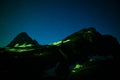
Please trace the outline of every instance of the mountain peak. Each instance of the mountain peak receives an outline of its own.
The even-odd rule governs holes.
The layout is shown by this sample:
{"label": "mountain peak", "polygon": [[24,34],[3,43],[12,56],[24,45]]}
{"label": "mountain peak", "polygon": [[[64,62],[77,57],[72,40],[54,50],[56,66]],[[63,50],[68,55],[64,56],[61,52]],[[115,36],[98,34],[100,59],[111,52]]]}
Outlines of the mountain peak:
{"label": "mountain peak", "polygon": [[22,32],[18,34],[15,38],[21,38],[22,39],[27,38],[31,39],[29,35],[25,32]]}
{"label": "mountain peak", "polygon": [[26,32],[22,32],[18,34],[11,42],[11,43],[6,46],[9,47],[15,47],[17,44],[22,45],[24,44],[29,45],[31,44],[33,46],[38,46],[39,45],[37,41],[36,40],[32,40],[32,39]]}
{"label": "mountain peak", "polygon": [[29,35],[25,32],[21,32],[21,33],[18,34],[21,35],[27,35],[27,36]]}

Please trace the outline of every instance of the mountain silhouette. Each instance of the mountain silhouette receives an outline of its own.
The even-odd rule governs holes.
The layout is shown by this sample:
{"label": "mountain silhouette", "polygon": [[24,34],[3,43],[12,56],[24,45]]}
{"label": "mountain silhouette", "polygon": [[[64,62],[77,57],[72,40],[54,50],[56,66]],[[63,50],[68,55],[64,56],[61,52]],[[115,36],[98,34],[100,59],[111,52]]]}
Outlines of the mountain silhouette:
{"label": "mountain silhouette", "polygon": [[[44,80],[71,80],[97,80],[108,79],[112,79],[115,73],[117,78],[117,73],[119,73],[118,68],[119,70],[119,66],[120,56],[119,57],[120,49],[120,45],[116,38],[114,36],[107,34],[102,34],[98,32],[95,28],[86,28],[88,29],[83,29],[76,32],[68,36],[62,40],[51,44],[45,45],[40,45],[34,40],[27,35],[27,33],[23,32],[17,35],[9,45],[7,47],[9,48],[0,48],[0,73],[7,77],[11,75],[11,78],[14,78],[14,76],[21,77],[19,78],[23,78],[26,76],[31,79],[33,77],[37,79]],[[41,47],[33,47],[36,46],[38,45]],[[54,76],[50,74],[55,74]]]}
{"label": "mountain silhouette", "polygon": [[39,46],[39,43],[35,40],[33,40],[26,32],[22,32],[16,36],[7,46],[8,47],[16,47],[21,46],[25,45],[23,46],[27,45],[28,47],[33,46],[31,47],[35,46]]}

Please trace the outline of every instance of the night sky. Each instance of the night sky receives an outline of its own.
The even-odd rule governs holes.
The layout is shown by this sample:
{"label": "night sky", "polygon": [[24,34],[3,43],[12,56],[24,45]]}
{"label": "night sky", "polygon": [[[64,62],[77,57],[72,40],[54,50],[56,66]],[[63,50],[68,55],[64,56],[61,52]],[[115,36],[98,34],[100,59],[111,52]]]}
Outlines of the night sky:
{"label": "night sky", "polygon": [[117,38],[120,42],[120,23],[120,15],[119,10],[120,10],[118,0],[0,0],[0,47],[6,46],[9,43],[13,40],[13,38],[21,32],[27,32],[29,36],[33,39],[37,40],[40,44],[46,44],[54,42],[60,40],[73,33],[80,30],[81,29],[91,27],[91,26],[96,28],[96,30],[103,34],[110,34]]}

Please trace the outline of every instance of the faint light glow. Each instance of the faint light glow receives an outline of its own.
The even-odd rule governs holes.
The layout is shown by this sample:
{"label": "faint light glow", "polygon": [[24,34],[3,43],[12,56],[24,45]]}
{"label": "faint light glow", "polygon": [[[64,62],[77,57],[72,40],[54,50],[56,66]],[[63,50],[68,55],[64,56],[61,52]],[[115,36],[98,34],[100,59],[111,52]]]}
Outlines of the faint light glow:
{"label": "faint light glow", "polygon": [[90,62],[95,61],[94,59],[89,59]]}
{"label": "faint light glow", "polygon": [[77,71],[73,70],[71,71],[74,73]]}
{"label": "faint light glow", "polygon": [[14,48],[15,47],[20,47],[21,48],[30,47],[34,46],[31,44],[27,44],[25,43],[21,45],[20,46],[19,43],[15,44]]}
{"label": "faint light glow", "polygon": [[42,53],[38,53],[33,55],[37,56],[44,56],[44,54]]}
{"label": "faint light glow", "polygon": [[58,46],[62,44],[60,43],[65,43],[70,41],[70,39],[63,41],[62,40],[60,41],[55,42],[51,44],[48,45],[57,45]]}
{"label": "faint light glow", "polygon": [[5,50],[12,52],[22,52],[31,51],[35,49],[18,49],[12,48],[8,48]]}
{"label": "faint light glow", "polygon": [[83,65],[77,64],[76,64],[72,71],[73,73],[78,71],[79,69],[83,67]]}
{"label": "faint light glow", "polygon": [[69,39],[64,41],[62,42],[64,43],[69,42],[71,40]]}
{"label": "faint light glow", "polygon": [[16,43],[14,47],[19,47],[19,46],[18,42],[17,45]]}
{"label": "faint light glow", "polygon": [[61,41],[57,41],[59,42],[55,42],[50,45],[59,45],[63,42]]}

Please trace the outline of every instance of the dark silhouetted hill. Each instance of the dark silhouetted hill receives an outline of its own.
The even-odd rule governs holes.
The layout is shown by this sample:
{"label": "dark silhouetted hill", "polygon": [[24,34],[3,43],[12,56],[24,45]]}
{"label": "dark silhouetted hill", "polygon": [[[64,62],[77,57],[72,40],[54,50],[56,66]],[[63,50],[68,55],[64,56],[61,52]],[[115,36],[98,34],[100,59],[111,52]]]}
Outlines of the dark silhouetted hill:
{"label": "dark silhouetted hill", "polygon": [[31,44],[33,46],[39,46],[39,44],[36,40],[32,40],[32,39],[26,32],[22,32],[16,36],[10,43],[10,44],[7,45],[7,47],[15,47],[16,44],[20,45],[24,45],[22,44],[26,45]]}

